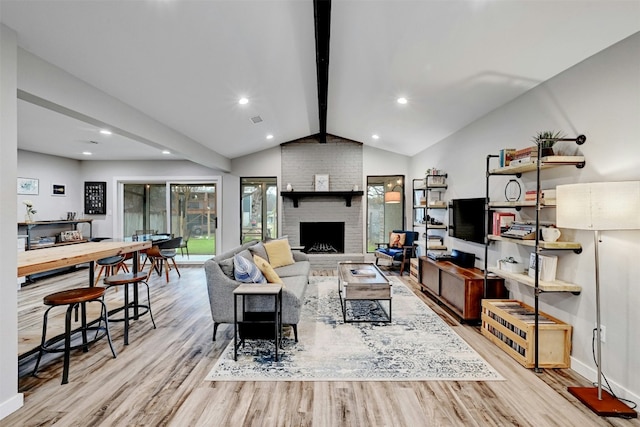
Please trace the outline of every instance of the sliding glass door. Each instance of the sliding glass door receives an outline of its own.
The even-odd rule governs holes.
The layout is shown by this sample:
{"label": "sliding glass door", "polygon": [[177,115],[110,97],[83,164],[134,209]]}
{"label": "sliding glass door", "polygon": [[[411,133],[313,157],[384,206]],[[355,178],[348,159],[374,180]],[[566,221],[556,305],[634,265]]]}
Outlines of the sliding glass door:
{"label": "sliding glass door", "polygon": [[123,230],[123,236],[131,236],[135,234],[144,234],[167,233],[166,184],[139,184],[124,184]]}
{"label": "sliding glass door", "polygon": [[135,234],[148,234],[167,233],[182,238],[187,245],[189,255],[215,255],[217,220],[217,184],[213,182],[203,183],[123,183],[123,237],[129,237]]}
{"label": "sliding glass door", "polygon": [[212,183],[184,184],[170,183],[171,231],[175,236],[182,236],[187,245],[190,254],[215,254],[215,239],[217,223],[216,184]]}
{"label": "sliding glass door", "polygon": [[277,178],[241,178],[241,243],[253,240],[262,240],[268,237],[278,237],[277,198]]}

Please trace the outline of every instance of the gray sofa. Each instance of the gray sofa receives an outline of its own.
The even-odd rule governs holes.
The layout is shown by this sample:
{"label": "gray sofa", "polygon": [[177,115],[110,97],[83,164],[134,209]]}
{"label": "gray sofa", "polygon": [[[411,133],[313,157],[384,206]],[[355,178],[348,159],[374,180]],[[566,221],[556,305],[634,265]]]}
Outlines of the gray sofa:
{"label": "gray sofa", "polygon": [[[233,296],[233,290],[241,284],[233,278],[233,258],[237,253],[246,257],[256,254],[268,260],[261,242],[257,241],[252,241],[206,261],[204,265],[211,311],[214,324],[213,335],[214,342],[218,326],[222,323],[234,323]],[[297,325],[300,319],[300,315],[308,282],[308,278],[310,271],[310,263],[306,254],[296,251],[292,251],[294,264],[276,268],[275,271],[284,283],[282,295],[282,323],[293,327],[295,341],[298,341]],[[272,310],[273,302],[270,298],[253,297],[247,303],[249,311],[267,311]]]}

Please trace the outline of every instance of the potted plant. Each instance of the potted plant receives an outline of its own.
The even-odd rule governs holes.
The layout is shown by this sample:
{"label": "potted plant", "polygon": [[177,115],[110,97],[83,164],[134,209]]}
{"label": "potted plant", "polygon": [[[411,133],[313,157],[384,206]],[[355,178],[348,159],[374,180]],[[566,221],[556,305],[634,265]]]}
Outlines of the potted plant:
{"label": "potted plant", "polygon": [[560,131],[542,131],[535,135],[533,140],[541,151],[541,157],[550,156],[554,155],[553,148],[552,148],[556,141],[565,137],[564,133]]}

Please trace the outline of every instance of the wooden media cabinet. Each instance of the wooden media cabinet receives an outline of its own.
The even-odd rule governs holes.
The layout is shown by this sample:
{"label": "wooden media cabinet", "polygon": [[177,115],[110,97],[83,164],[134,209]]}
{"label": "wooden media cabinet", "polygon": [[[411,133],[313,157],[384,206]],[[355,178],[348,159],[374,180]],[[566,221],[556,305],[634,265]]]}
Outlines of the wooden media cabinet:
{"label": "wooden media cabinet", "polygon": [[481,302],[484,297],[494,299],[508,298],[508,291],[504,285],[504,279],[497,277],[488,277],[486,293],[484,286],[484,274],[480,269],[460,267],[448,261],[435,261],[423,256],[420,260],[420,281],[421,290],[452,311],[464,322],[479,322],[481,318]]}

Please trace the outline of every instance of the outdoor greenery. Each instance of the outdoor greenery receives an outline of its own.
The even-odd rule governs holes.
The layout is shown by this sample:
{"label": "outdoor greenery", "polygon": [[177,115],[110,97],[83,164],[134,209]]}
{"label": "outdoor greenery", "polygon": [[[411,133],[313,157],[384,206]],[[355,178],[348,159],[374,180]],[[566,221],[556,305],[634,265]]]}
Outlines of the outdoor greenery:
{"label": "outdoor greenery", "polygon": [[[194,237],[190,238],[187,245],[190,255],[215,255],[215,238],[212,236],[208,238],[205,236],[203,237]],[[185,255],[186,257],[186,250]]]}

